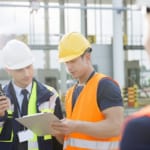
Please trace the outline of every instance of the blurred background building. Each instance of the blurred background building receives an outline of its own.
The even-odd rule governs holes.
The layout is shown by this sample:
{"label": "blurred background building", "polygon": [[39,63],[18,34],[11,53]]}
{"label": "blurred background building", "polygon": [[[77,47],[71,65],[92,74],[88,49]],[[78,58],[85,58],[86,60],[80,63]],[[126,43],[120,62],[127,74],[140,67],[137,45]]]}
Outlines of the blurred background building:
{"label": "blurred background building", "polygon": [[[54,86],[59,91],[61,96],[63,97],[66,91],[75,81],[66,73],[64,65],[59,63],[57,57],[58,43],[60,39],[65,33],[75,31],[83,33],[88,39],[91,42],[93,49],[92,61],[95,68],[98,72],[105,73],[118,81],[122,90],[122,94],[124,99],[125,108],[140,108],[150,102],[150,64],[142,43],[143,34],[143,21],[141,11],[137,6],[135,0],[9,0],[0,0],[0,48],[1,50],[9,39],[16,38],[26,42],[31,48],[36,58],[35,65],[36,70],[35,75],[41,82]],[[8,81],[9,77],[4,71],[1,52],[0,49],[0,82],[4,84]]]}

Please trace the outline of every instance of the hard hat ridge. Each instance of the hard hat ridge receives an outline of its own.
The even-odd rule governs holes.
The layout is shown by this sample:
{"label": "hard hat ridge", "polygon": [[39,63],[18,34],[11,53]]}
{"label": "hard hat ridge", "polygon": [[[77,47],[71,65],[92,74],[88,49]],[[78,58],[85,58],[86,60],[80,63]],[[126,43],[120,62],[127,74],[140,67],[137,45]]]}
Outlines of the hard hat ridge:
{"label": "hard hat ridge", "polygon": [[34,60],[34,58],[31,52],[31,49],[24,43],[18,40],[14,39],[9,41],[8,41],[2,50],[3,54],[3,56],[4,64],[6,68],[14,70],[15,69],[20,69],[32,64],[33,64]]}

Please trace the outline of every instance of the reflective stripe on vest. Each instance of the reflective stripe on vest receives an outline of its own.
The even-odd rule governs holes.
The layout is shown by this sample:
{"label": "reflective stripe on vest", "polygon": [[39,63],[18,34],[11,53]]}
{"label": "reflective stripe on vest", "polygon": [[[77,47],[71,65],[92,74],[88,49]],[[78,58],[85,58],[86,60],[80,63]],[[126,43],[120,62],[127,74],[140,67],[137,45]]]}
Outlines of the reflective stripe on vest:
{"label": "reflective stripe on vest", "polygon": [[28,150],[37,150],[38,149],[38,145],[37,141],[34,142],[33,140],[32,142],[28,142]]}
{"label": "reflective stripe on vest", "polygon": [[[33,86],[29,102],[28,107],[28,115],[31,115],[36,113],[37,112],[36,107],[37,99],[37,95],[36,90],[37,92],[36,88],[37,90],[37,86],[36,82],[33,82]],[[38,150],[38,148],[37,137],[35,133],[34,135],[33,133],[34,137],[28,141],[28,149],[31,150]]]}
{"label": "reflective stripe on vest", "polygon": [[[37,86],[36,82],[33,82],[33,86],[29,102],[28,107],[28,115],[34,114],[37,113],[36,107],[37,101],[37,92],[36,94],[37,90]],[[35,133],[33,139],[29,140],[28,143],[28,150],[38,150],[37,136]],[[45,112],[49,112],[53,113],[55,111],[51,109],[48,109],[48,106],[47,108],[40,111]],[[52,136],[50,135],[45,135],[44,138],[44,140],[47,140],[52,138]],[[47,88],[50,90],[52,89]]]}
{"label": "reflective stripe on vest", "polygon": [[94,150],[116,150],[118,148],[119,142],[117,141],[106,142],[104,141],[105,142],[93,141],[85,140],[72,138],[68,138],[70,139],[65,140],[64,145],[64,150],[68,147],[67,146],[71,147],[70,146],[74,147],[87,149]]}
{"label": "reflective stripe on vest", "polygon": [[[14,135],[12,130],[11,134],[11,138],[8,140],[0,140],[0,142],[12,142],[13,141],[13,137]],[[0,128],[0,133],[2,130],[2,128]]]}

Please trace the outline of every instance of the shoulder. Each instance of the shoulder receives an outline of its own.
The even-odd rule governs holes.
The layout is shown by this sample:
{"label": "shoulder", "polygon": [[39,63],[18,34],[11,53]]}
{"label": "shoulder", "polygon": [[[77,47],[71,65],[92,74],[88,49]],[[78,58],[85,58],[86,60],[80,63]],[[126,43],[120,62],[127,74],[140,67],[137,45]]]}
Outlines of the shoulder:
{"label": "shoulder", "polygon": [[99,81],[99,83],[97,93],[97,98],[98,104],[101,110],[102,110],[115,106],[121,106],[121,107],[123,106],[123,102],[120,89],[111,79],[107,78],[103,78],[103,79]]}
{"label": "shoulder", "polygon": [[136,148],[136,147],[140,147],[142,150],[146,150],[150,149],[150,144],[149,146],[150,140],[150,117],[146,116],[140,116],[142,117],[133,118],[126,124],[122,138],[120,143],[121,149],[122,150],[128,149],[128,150],[132,149],[132,150]]}
{"label": "shoulder", "polygon": [[5,89],[9,88],[12,83],[12,81],[10,81],[2,85],[2,88]]}
{"label": "shoulder", "polygon": [[40,82],[36,80],[34,81],[37,83],[37,87],[38,91],[47,91],[56,95],[58,95],[58,94],[54,87],[48,85]]}
{"label": "shoulder", "polygon": [[[144,132],[147,128],[150,130],[150,117],[148,116],[139,116],[141,117],[134,118],[130,120],[127,124],[125,128],[129,130],[133,129],[131,130],[133,131],[137,130],[137,131],[142,128]],[[135,127],[136,125],[136,129]]]}
{"label": "shoulder", "polygon": [[44,84],[45,87],[50,91],[56,95],[58,95],[58,94],[55,88],[51,86]]}
{"label": "shoulder", "polygon": [[115,86],[118,86],[118,83],[110,77],[105,77],[101,79],[99,83],[102,84],[107,84]]}
{"label": "shoulder", "polygon": [[99,81],[98,87],[99,91],[100,89],[103,93],[106,89],[108,93],[110,91],[111,92],[115,91],[119,91],[120,93],[120,88],[116,82],[116,81],[113,80],[113,79],[106,77],[104,78]]}

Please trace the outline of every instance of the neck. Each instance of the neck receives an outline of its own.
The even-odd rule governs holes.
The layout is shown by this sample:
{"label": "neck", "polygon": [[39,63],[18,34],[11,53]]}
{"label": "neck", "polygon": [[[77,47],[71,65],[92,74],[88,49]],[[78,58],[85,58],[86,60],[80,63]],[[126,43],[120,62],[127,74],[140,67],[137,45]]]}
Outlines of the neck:
{"label": "neck", "polygon": [[89,79],[91,75],[94,71],[94,70],[95,69],[91,70],[87,73],[85,75],[83,78],[79,79],[79,83],[77,84],[81,85],[85,85]]}

